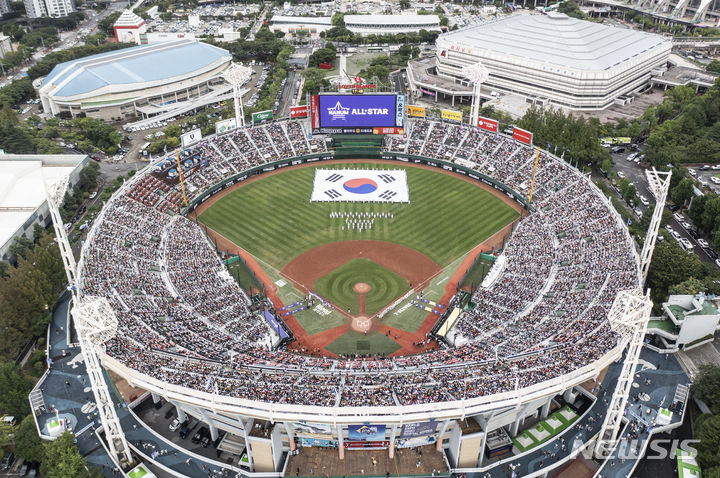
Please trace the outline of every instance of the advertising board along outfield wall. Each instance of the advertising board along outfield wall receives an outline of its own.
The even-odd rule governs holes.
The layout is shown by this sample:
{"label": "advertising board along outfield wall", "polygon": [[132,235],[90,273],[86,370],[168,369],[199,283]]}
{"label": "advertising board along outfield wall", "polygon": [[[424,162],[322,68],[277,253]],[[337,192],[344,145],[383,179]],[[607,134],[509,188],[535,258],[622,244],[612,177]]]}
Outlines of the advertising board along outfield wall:
{"label": "advertising board along outfield wall", "polygon": [[528,145],[532,145],[533,133],[526,130],[515,127],[513,127],[512,137],[516,140]]}
{"label": "advertising board along outfield wall", "polygon": [[483,117],[479,117],[477,126],[482,129],[490,132],[497,133],[498,131],[498,121],[490,118]]}

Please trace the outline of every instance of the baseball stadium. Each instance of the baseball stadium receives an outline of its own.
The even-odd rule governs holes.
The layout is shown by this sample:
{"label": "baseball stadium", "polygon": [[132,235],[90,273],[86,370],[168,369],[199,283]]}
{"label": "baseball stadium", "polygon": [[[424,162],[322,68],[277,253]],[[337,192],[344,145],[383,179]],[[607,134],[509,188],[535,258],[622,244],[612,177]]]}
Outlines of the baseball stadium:
{"label": "baseball stadium", "polygon": [[[90,230],[78,266],[80,296],[105,298],[117,323],[114,336],[104,342],[100,360],[116,382],[124,381],[184,423],[194,419],[206,426],[218,450],[237,449],[233,467],[248,476],[384,475],[447,475],[454,472],[506,477],[499,464],[510,463],[597,412],[604,405],[595,388],[621,361],[629,339],[610,319],[620,291],[637,291],[641,285],[640,261],[625,225],[602,192],[580,171],[529,141],[453,121],[407,116],[401,95],[322,94],[311,99],[305,117],[266,121],[201,139],[141,170],[112,196]],[[572,462],[581,446],[551,464],[530,463],[517,474],[543,476]],[[592,420],[587,437],[597,434],[602,421]]]}

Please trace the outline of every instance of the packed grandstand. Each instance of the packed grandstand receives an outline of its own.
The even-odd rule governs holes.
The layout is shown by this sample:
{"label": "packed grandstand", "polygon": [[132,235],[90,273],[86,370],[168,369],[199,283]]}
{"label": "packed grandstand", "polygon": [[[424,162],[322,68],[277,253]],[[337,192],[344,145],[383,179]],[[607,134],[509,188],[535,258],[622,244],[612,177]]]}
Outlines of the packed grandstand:
{"label": "packed grandstand", "polygon": [[[139,373],[162,382],[232,397],[280,404],[337,407],[405,405],[470,399],[519,389],[561,377],[619,350],[619,337],[612,329],[607,317],[618,291],[640,287],[638,260],[625,225],[601,192],[579,171],[558,158],[541,151],[531,212],[518,223],[503,249],[507,264],[491,287],[476,289],[471,300],[478,306],[462,315],[456,326],[457,344],[422,354],[393,357],[334,359],[272,349],[272,331],[263,316],[249,311],[250,299],[230,276],[200,225],[185,217],[180,185],[163,177],[162,165],[137,177],[119,191],[106,206],[86,240],[80,265],[80,287],[82,295],[106,297],[118,317],[117,335],[105,345],[107,355]],[[536,151],[507,137],[464,125],[419,119],[408,122],[406,136],[385,136],[383,152],[408,154],[452,162],[472,169],[526,195]],[[200,197],[212,186],[250,168],[287,158],[328,151],[324,137],[308,137],[306,123],[292,120],[275,122],[202,140],[181,158],[200,167],[185,180],[189,203]]]}

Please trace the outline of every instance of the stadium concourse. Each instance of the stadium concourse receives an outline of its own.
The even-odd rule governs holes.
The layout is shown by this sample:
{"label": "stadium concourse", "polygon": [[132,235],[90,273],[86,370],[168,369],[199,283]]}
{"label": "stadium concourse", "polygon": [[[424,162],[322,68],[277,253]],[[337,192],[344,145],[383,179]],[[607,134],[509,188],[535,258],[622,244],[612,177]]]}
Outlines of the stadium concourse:
{"label": "stadium concourse", "polygon": [[[576,169],[546,152],[540,153],[531,213],[519,222],[502,252],[508,262],[492,285],[473,292],[474,310],[464,311],[455,326],[454,345],[426,353],[389,358],[335,359],[303,355],[272,347],[279,339],[262,314],[250,312],[251,301],[229,275],[199,225],[185,217],[181,189],[169,166],[161,165],[132,179],[111,198],[93,227],[83,248],[79,281],[82,295],[106,297],[118,317],[117,335],[105,344],[104,365],[134,384],[173,404],[181,418],[188,413],[207,422],[214,441],[220,429],[244,438],[252,471],[281,472],[283,452],[294,453],[302,443],[336,447],[341,460],[352,442],[353,423],[376,424],[377,446],[393,455],[395,447],[434,444],[446,454],[449,468],[474,468],[486,464],[489,435],[499,433],[505,454],[526,446],[514,441],[527,417],[546,418],[551,411],[563,409],[572,422],[587,408],[588,397],[579,384],[597,378],[610,364],[621,358],[624,343],[606,319],[618,291],[640,288],[638,259],[624,224],[602,193]],[[407,138],[386,136],[382,154],[396,158],[421,157],[455,164],[522,194],[527,191],[536,152],[512,139],[459,124],[414,119],[408,126]],[[309,139],[303,121],[279,121],[202,140],[181,158],[185,164],[197,166],[184,182],[190,204],[201,201],[210,187],[256,168],[306,155],[325,160],[332,156],[323,137]],[[252,438],[253,425],[273,421],[272,437]],[[431,423],[422,435],[407,435],[405,425]],[[477,433],[464,433],[460,419],[472,419]],[[318,431],[302,434],[303,424],[316,424]]]}

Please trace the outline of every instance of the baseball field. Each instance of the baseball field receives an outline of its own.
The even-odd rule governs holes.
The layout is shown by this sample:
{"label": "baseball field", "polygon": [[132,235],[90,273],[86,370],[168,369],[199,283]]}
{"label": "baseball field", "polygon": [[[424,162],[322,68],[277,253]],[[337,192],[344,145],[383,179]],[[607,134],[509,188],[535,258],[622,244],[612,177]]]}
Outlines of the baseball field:
{"label": "baseball field", "polygon": [[[332,302],[343,314],[371,316],[411,289],[421,290],[446,267],[518,218],[520,213],[500,196],[479,186],[477,182],[430,169],[383,163],[323,163],[322,168],[405,169],[410,203],[310,202],[316,167],[297,167],[261,176],[225,193],[200,210],[197,219],[227,240],[255,257],[270,276],[285,278],[297,294],[278,289],[278,296],[286,295],[285,303],[310,288]],[[337,316],[309,316],[306,310],[295,314],[299,322],[313,325],[303,327],[319,334],[326,329],[340,333]],[[343,217],[365,217],[374,216],[373,228],[361,230],[345,228]],[[330,349],[336,354],[340,344],[353,341],[342,334]],[[393,349],[384,343],[381,354]],[[359,293],[358,284],[363,284],[363,294]]]}

